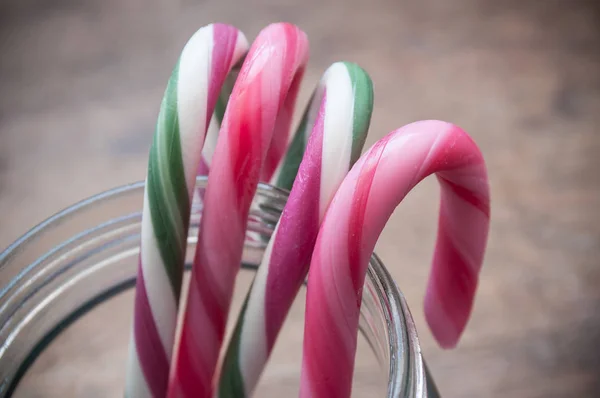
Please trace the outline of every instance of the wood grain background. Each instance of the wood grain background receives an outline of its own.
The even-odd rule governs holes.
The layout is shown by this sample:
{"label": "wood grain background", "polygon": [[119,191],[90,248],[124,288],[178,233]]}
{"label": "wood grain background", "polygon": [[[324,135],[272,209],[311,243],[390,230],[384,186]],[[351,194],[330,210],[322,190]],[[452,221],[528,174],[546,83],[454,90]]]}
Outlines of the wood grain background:
{"label": "wood grain background", "polygon": [[[311,38],[311,60],[301,96],[305,101],[324,68],[336,60],[356,61],[370,72],[375,83],[376,106],[368,145],[398,126],[419,119],[444,119],[460,125],[475,138],[487,158],[492,188],[492,231],[474,314],[462,342],[455,351],[441,351],[434,342],[422,317],[422,299],[435,233],[438,189],[433,179],[420,185],[397,210],[376,248],[405,294],[419,328],[423,350],[443,395],[451,397],[600,397],[600,178],[600,6],[593,0],[516,0],[330,1],[320,0],[288,1],[96,0],[3,0],[0,7],[0,249],[32,226],[56,211],[84,197],[121,184],[143,179],[153,126],[167,77],[186,39],[198,27],[213,21],[231,22],[252,38],[268,22],[284,20],[299,24]],[[74,366],[55,371],[46,383],[74,383],[82,369]],[[19,395],[25,397],[49,396],[43,385],[33,384]],[[128,323],[129,306],[107,312],[105,316]],[[106,351],[85,344],[76,348],[94,358]],[[87,390],[85,396],[107,396]],[[71,389],[72,396],[82,395],[80,390]]]}

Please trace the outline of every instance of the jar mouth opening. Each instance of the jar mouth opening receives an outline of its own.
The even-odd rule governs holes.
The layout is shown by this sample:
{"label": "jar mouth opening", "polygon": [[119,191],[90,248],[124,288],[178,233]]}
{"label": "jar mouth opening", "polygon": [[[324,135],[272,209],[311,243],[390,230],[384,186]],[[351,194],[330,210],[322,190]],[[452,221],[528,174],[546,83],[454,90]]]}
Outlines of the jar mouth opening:
{"label": "jar mouth opening", "polygon": [[[389,273],[377,255],[373,253],[366,276],[375,287],[374,291],[380,303],[385,318],[387,333],[387,346],[385,350],[389,353],[385,359],[388,363],[388,397],[400,397],[403,392],[414,391],[417,397],[424,396],[425,372],[415,328],[410,312],[402,295]],[[64,222],[95,205],[117,199],[134,191],[144,191],[145,181],[140,181],[111,189],[82,200],[56,213],[28,231],[0,253],[0,273],[10,263],[11,259],[23,252],[43,234],[53,227]],[[37,343],[21,364],[7,391],[9,396],[34,361],[55,338],[68,327],[99,304],[135,286],[135,276],[116,285],[83,304],[61,321]],[[77,239],[77,237],[89,233],[90,229],[86,230],[56,246],[24,268],[8,281],[6,285],[0,287],[0,314],[2,310],[2,302],[15,286],[28,278],[31,270],[46,257]],[[256,193],[269,199],[262,211],[274,214],[272,221],[276,221],[284,206],[288,196],[288,191],[260,182]],[[198,176],[195,189],[205,189],[207,182],[207,176]],[[242,268],[257,269],[256,264],[242,263]],[[191,264],[186,264],[186,270],[191,268]],[[0,330],[5,326],[0,325]]]}

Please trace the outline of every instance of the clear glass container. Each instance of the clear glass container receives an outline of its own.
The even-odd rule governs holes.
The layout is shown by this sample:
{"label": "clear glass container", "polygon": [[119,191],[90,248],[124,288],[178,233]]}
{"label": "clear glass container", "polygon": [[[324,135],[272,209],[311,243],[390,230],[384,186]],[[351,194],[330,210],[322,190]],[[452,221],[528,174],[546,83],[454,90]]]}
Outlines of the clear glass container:
{"label": "clear glass container", "polygon": [[[140,182],[114,189],[87,199],[51,217],[34,228],[0,254],[0,397],[68,397],[75,396],[98,397],[122,396],[132,316],[133,292],[136,276],[144,182]],[[379,259],[373,254],[366,279],[361,308],[359,342],[353,389],[353,397],[415,397],[438,396],[434,386],[429,383],[414,324],[404,298]],[[287,198],[286,191],[260,184],[252,205],[242,263],[231,313],[229,330],[265,249],[266,240],[271,234]],[[300,368],[305,293],[303,288],[289,315],[255,396],[280,396],[297,392]],[[188,270],[195,249],[202,204],[196,200],[193,206],[186,261]],[[197,189],[205,188],[206,178],[198,177]]]}

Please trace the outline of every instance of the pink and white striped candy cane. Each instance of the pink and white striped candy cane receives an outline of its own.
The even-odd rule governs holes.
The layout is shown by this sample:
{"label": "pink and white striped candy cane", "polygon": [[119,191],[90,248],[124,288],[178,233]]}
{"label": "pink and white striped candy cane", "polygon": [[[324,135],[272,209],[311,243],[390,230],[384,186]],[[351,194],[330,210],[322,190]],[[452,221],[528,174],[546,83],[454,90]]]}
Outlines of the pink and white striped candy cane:
{"label": "pink and white striped candy cane", "polygon": [[[294,80],[292,85],[288,91],[291,101],[286,101],[279,112],[273,136],[266,155],[261,175],[260,181],[267,182],[273,180],[275,171],[281,167],[284,160],[284,155],[288,147],[289,136],[290,134],[295,102],[300,86],[301,78]],[[208,175],[218,140],[219,131],[223,120],[225,110],[239,72],[239,66],[228,75],[218,99],[214,114],[211,120],[206,137],[205,145],[202,150],[202,156],[198,171],[198,175]]]}
{"label": "pink and white striped candy cane", "polygon": [[[260,181],[268,182],[273,179],[276,169],[280,168],[288,146],[291,124],[293,116],[295,103],[302,79],[298,78],[293,80],[292,85],[288,91],[288,95],[291,100],[284,103],[279,112],[272,139],[267,152],[261,173],[261,177]],[[218,100],[216,108],[208,130],[205,145],[202,151],[202,159],[198,171],[198,175],[208,175],[218,140],[219,131],[223,119],[226,106],[239,72],[239,68],[233,70],[226,80]]]}
{"label": "pink and white striped candy cane", "polygon": [[395,208],[415,185],[427,176],[435,173],[441,186],[441,200],[438,235],[431,274],[425,299],[425,314],[431,330],[441,346],[450,348],[456,344],[469,318],[486,245],[490,214],[488,181],[483,157],[473,140],[461,129],[451,124],[439,121],[423,121],[410,124],[391,133],[379,141],[359,159],[339,188],[327,212],[318,236],[309,271],[300,397],[350,397],[362,290],[369,259],[379,236]]}
{"label": "pink and white striped candy cane", "polygon": [[213,159],[204,201],[204,209],[191,278],[187,303],[179,343],[174,356],[168,397],[194,397],[207,398],[212,396],[212,382],[223,337],[235,280],[240,264],[249,208],[254,196],[269,146],[276,126],[283,125],[278,115],[284,110],[283,119],[288,119],[285,109],[293,109],[299,82],[302,76],[308,56],[308,42],[305,34],[294,25],[283,23],[270,25],[261,31],[251,48],[241,69],[226,110]]}

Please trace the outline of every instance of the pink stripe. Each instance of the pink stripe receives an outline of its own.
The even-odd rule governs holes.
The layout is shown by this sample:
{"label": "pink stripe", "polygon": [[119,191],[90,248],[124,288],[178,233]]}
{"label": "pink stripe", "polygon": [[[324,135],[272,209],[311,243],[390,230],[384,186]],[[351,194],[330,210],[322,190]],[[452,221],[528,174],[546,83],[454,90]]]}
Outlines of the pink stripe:
{"label": "pink stripe", "polygon": [[[196,272],[193,276],[193,283],[190,284],[190,288],[194,290],[201,302],[193,302],[191,310],[193,310],[193,307],[201,304],[206,312],[208,321],[212,329],[216,330],[218,335],[222,337],[224,331],[226,320],[225,314],[229,304],[229,300],[219,291],[217,282],[209,269],[201,274]],[[199,259],[197,263],[206,263],[208,259]],[[201,329],[207,325],[196,325]],[[200,254],[202,252],[196,252]]]}
{"label": "pink stripe", "polygon": [[366,266],[362,250],[364,245],[362,241],[367,205],[376,170],[382,155],[386,147],[388,140],[388,136],[376,142],[373,147],[369,150],[362,164],[352,199],[352,208],[349,216],[348,257],[349,267],[354,288],[357,293],[356,301],[359,308],[362,295],[362,291],[364,280],[364,274]]}
{"label": "pink stripe", "polygon": [[280,112],[278,115],[272,139],[265,160],[261,175],[261,181],[270,181],[284,154],[287,148],[291,124],[294,112],[295,104],[304,72],[303,67],[294,77],[288,94]]}
{"label": "pink stripe", "polygon": [[204,157],[201,157],[201,159],[198,167],[197,174],[199,176],[208,176],[209,172],[209,167]]}
{"label": "pink stripe", "polygon": [[[311,274],[311,281],[308,287],[309,291],[313,289],[324,293],[313,296],[307,296],[307,313],[318,311],[322,313],[317,323],[312,324],[312,319],[306,319],[305,330],[312,333],[305,334],[304,343],[303,372],[306,370],[310,376],[310,382],[308,386],[314,395],[306,394],[305,385],[301,386],[300,397],[322,397],[341,398],[350,396],[354,363],[354,353],[347,350],[343,339],[339,337],[344,334],[340,329],[345,326],[335,322],[336,316],[329,311],[341,304],[337,302],[330,306],[323,304],[328,301],[346,298],[337,298],[325,284],[325,280],[318,271],[314,278]],[[336,375],[334,382],[328,375]],[[328,341],[327,345],[320,344],[321,341]],[[313,274],[313,268],[309,273]]]}
{"label": "pink stripe", "polygon": [[[255,193],[257,183],[259,179],[263,142],[263,136],[255,133],[263,130],[262,122],[260,113],[255,112],[255,104],[262,102],[261,84],[256,84],[248,88],[245,96],[236,103],[239,108],[235,110],[240,113],[240,121],[236,118],[227,119],[233,125],[227,129],[227,133],[233,132],[228,138],[229,150],[232,169],[232,174],[229,181],[234,181],[234,186],[236,193],[238,216],[238,222],[244,226],[248,213],[250,204]],[[219,199],[215,193],[215,198]],[[259,79],[265,78],[261,76]]]}
{"label": "pink stripe", "polygon": [[296,182],[293,186],[279,223],[268,266],[269,270],[265,290],[265,307],[266,317],[265,322],[267,342],[267,352],[270,353],[287,314],[300,287],[303,282],[307,272],[319,228],[319,206],[324,126],[326,95],[323,94],[320,110],[311,133],[305,154],[298,171]]}
{"label": "pink stripe", "polygon": [[439,176],[440,183],[444,184],[458,196],[462,199],[469,203],[483,213],[486,217],[490,218],[490,209],[489,198],[483,198],[478,195],[473,191],[465,188],[451,181],[446,178]]}
{"label": "pink stripe", "polygon": [[154,397],[163,396],[167,388],[168,382],[169,362],[156,327],[148,299],[146,288],[143,276],[143,271],[141,263],[141,259],[139,259],[138,266],[138,278],[136,284],[134,322],[134,338],[139,361],[150,391]]}
{"label": "pink stripe", "polygon": [[[442,325],[428,315],[427,320],[434,326],[432,329],[437,340],[442,347],[451,347],[455,345],[464,326],[467,322],[474,301],[478,278],[473,266],[462,256],[453,243],[446,219],[450,216],[442,205],[438,228],[438,237],[436,243],[434,258],[426,295],[426,301],[435,301],[441,304],[440,310],[447,314],[446,318],[450,320],[454,326]],[[428,296],[439,297],[439,300],[428,298]],[[425,311],[428,312],[428,306]]]}
{"label": "pink stripe", "polygon": [[173,378],[169,386],[168,397],[206,397],[210,396],[211,388],[211,383],[209,375],[201,370],[205,367],[199,365],[205,357],[200,354],[199,350],[194,343],[194,339],[193,332],[189,329],[194,326],[187,322],[183,324],[177,358],[177,363],[176,372],[173,372]]}
{"label": "pink stripe", "polygon": [[[212,51],[210,82],[208,89],[207,107],[208,115],[212,115],[221,88],[228,72],[234,53],[238,38],[238,30],[232,26],[218,23],[213,24],[213,39],[214,45]],[[210,122],[210,117],[206,118],[206,129],[208,129]]]}
{"label": "pink stripe", "polygon": [[176,358],[177,364],[177,371],[172,373],[172,379],[169,385],[168,397],[175,397],[193,396],[195,393],[199,396],[207,396],[207,391],[210,391],[210,381],[203,378],[202,372],[198,372],[198,367],[187,353],[198,351],[190,343],[190,338],[189,323],[184,323],[181,333],[181,338],[179,344],[178,354]]}

